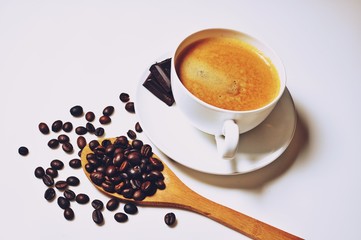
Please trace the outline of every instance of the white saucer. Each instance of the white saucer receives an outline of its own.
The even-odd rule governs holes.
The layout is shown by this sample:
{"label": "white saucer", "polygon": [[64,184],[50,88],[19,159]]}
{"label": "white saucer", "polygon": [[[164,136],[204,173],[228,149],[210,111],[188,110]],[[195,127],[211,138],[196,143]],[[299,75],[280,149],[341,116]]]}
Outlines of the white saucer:
{"label": "white saucer", "polygon": [[149,73],[147,70],[142,77],[137,87],[135,103],[136,113],[139,119],[140,124],[150,141],[167,156],[183,165],[196,170],[207,173],[223,175],[231,175],[242,174],[256,170],[265,166],[276,160],[285,150],[288,146],[294,135],[297,120],[295,108],[291,95],[287,88],[279,102],[267,119],[254,129],[246,133],[240,135],[238,151],[234,160],[226,160],[219,157],[217,153],[214,136],[201,132],[189,124],[175,104],[170,107],[163,103],[142,85]]}

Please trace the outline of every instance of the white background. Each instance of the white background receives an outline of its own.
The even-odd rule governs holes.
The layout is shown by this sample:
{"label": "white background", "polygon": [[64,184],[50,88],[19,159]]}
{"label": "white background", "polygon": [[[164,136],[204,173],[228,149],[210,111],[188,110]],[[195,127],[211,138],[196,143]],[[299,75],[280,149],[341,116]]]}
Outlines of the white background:
{"label": "white background", "polygon": [[[361,191],[360,123],[361,81],[360,77],[361,61],[361,2],[356,0],[324,1],[188,1],[65,1],[0,1],[0,14],[1,150],[0,199],[1,213],[0,222],[2,235],[9,239],[71,239],[113,239],[126,237],[132,239],[196,239],[248,239],[240,234],[202,216],[186,211],[174,209],[140,207],[138,215],[130,216],[128,223],[120,224],[114,221],[112,212],[104,210],[105,224],[98,227],[91,219],[92,206],[71,203],[77,217],[72,221],[66,221],[55,201],[48,203],[43,197],[46,186],[32,174],[37,166],[48,167],[52,159],[59,158],[66,163],[58,179],[74,174],[81,179],[81,184],[73,191],[88,193],[92,199],[98,198],[106,202],[107,198],[92,187],[80,170],[72,169],[66,164],[73,157],[58,150],[51,150],[46,145],[47,141],[58,134],[43,135],[37,130],[38,123],[43,121],[49,124],[58,119],[80,125],[85,123],[85,119],[75,119],[68,113],[71,106],[79,104],[99,115],[105,106],[112,105],[116,108],[112,124],[106,127],[107,137],[121,135],[134,126],[138,116],[127,113],[118,98],[120,92],[128,92],[132,98],[135,94],[136,86],[143,72],[160,56],[174,49],[181,39],[193,32],[206,28],[218,27],[235,29],[256,36],[273,47],[283,60],[287,72],[288,86],[294,100],[299,116],[296,134],[285,154],[271,165],[259,171],[239,176],[216,176],[197,172],[163,158],[180,178],[190,187],[207,198],[307,239],[360,239]],[[174,211],[179,221],[174,228],[166,227],[162,217],[169,211]],[[27,157],[20,156],[17,151],[24,144],[31,151]],[[138,136],[146,141],[145,134]]]}

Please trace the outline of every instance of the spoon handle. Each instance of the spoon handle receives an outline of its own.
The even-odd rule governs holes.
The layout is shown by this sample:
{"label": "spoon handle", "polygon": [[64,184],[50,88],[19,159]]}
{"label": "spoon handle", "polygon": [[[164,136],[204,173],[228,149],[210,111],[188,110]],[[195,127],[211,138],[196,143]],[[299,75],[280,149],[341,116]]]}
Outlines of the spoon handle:
{"label": "spoon handle", "polygon": [[293,239],[303,239],[293,235],[270,225],[227,207],[214,202],[202,196],[195,192],[190,189],[182,189],[186,193],[185,197],[181,201],[183,206],[182,208],[195,212],[214,220],[220,223],[253,239],[263,240],[265,239],[269,240],[270,239],[288,240]]}

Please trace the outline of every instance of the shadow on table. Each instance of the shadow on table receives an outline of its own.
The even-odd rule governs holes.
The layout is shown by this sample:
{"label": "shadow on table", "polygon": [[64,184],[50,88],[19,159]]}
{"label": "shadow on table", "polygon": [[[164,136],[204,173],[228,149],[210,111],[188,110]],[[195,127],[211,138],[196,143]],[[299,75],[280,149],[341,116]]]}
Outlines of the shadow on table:
{"label": "shadow on table", "polygon": [[180,170],[191,177],[199,181],[213,185],[228,188],[258,189],[262,188],[267,183],[275,179],[280,176],[288,170],[296,160],[298,155],[307,145],[309,140],[309,135],[307,127],[301,116],[297,112],[297,124],[294,136],[287,149],[274,161],[270,164],[262,168],[252,172],[239,175],[223,176],[199,172],[185,167],[177,163],[179,170]]}

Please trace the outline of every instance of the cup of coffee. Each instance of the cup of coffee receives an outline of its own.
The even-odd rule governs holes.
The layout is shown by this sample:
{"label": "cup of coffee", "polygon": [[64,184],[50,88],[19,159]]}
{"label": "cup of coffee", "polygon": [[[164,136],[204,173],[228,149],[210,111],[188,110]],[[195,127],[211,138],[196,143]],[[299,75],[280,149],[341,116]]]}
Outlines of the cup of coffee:
{"label": "cup of coffee", "polygon": [[227,29],[206,29],[192,34],[184,39],[178,46],[173,55],[171,75],[171,85],[176,105],[193,126],[206,133],[214,135],[218,151],[223,159],[233,159],[238,148],[239,135],[256,127],[269,115],[281,97],[286,86],[286,77],[283,64],[275,52],[259,40],[245,33]]}

